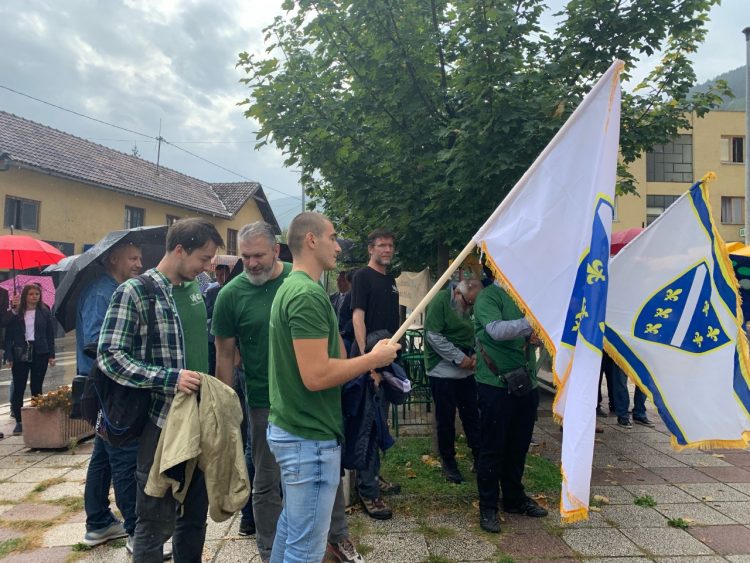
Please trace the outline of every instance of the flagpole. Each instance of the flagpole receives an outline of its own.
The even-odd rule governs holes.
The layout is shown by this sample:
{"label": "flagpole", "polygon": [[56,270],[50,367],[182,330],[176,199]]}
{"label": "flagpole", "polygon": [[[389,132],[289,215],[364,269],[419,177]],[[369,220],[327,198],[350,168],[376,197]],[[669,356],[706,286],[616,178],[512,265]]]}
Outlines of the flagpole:
{"label": "flagpole", "polygon": [[[604,88],[609,83],[611,88],[617,85],[612,83],[611,79],[618,76],[624,67],[624,62],[620,60],[615,60],[608,70],[587,94],[573,113],[558,131],[553,138],[519,180],[511,191],[500,204],[477,232],[473,239],[478,240],[483,236],[486,229],[494,222],[496,218],[506,206],[510,204],[521,190],[521,188],[536,171],[539,166],[562,138],[595,97],[593,94],[599,89]],[[612,74],[609,81],[602,80],[610,73]]]}
{"label": "flagpole", "polygon": [[472,239],[456,258],[414,309],[390,340],[390,343],[395,343],[400,340],[411,325],[422,312],[434,297],[442,288],[445,283],[450,279],[452,275],[475,248],[476,244]]}

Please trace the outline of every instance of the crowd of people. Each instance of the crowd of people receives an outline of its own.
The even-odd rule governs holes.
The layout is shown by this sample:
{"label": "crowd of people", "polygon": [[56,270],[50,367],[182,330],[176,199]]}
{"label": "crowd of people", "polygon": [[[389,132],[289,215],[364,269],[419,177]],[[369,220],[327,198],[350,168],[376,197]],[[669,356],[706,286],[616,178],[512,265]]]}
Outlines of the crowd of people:
{"label": "crowd of people", "polygon": [[[116,383],[150,392],[148,420],[136,443],[114,446],[97,431],[85,485],[86,545],[94,546],[122,536],[135,561],[201,561],[209,507],[220,493],[223,505],[241,507],[239,535],[254,535],[263,562],[322,561],[326,551],[341,562],[365,561],[349,537],[342,480],[343,468],[356,469],[356,489],[366,515],[383,521],[394,514],[383,497],[401,490],[380,474],[380,452],[394,442],[387,434],[389,402],[400,400],[391,387],[401,346],[389,340],[399,327],[399,292],[390,268],[395,252],[395,234],[382,228],[372,232],[366,241],[370,260],[364,268],[339,273],[336,293],[328,296],[318,281],[324,272],[334,270],[340,249],[333,224],[324,215],[306,211],[293,219],[287,234],[292,263],[279,260],[280,247],[272,227],[262,221],[246,225],[237,233],[242,272],[231,279],[229,267],[216,267],[216,282],[202,295],[195,277],[212,269],[212,259],[224,241],[212,223],[199,218],[179,220],[168,229],[165,254],[157,266],[143,273],[141,249],[135,244],[117,244],[103,259],[104,272],[81,290],[76,310],[77,373],[88,374],[94,364]],[[459,413],[476,474],[481,529],[500,533],[499,509],[536,518],[548,513],[525,492],[522,480],[539,402],[534,349],[540,343],[518,307],[500,284],[465,278],[441,290],[427,308],[424,323],[424,361],[435,406],[438,446],[444,478],[456,484],[466,480],[457,463],[455,416]],[[178,475],[162,471],[164,453],[187,415],[204,417],[205,408],[190,410],[184,402],[203,391],[203,404],[216,395],[215,385],[235,389],[227,409],[236,408],[240,437],[225,446],[245,462],[232,465],[230,483],[252,482],[252,492],[217,484],[216,472],[199,463]],[[29,285],[10,305],[2,306],[7,358],[12,358],[13,378],[12,410],[21,433],[20,408],[30,372],[32,394],[39,394],[47,365],[55,365],[53,319],[38,287]],[[620,425],[630,424],[628,391],[617,370],[605,363],[611,401]],[[640,398],[636,395],[633,421],[650,425]],[[113,514],[108,496],[111,485],[123,522]],[[150,299],[156,322],[152,337],[147,339]],[[232,424],[228,415],[217,426]]]}

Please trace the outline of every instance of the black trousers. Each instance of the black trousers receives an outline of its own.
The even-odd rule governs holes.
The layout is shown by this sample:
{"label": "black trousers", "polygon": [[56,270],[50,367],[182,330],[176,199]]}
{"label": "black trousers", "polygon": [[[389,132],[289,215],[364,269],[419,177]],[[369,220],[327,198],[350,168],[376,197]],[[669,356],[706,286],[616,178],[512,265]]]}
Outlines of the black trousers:
{"label": "black trousers", "polygon": [[161,430],[149,419],[139,440],[139,444],[136,474],[137,491],[136,496],[136,524],[133,560],[140,563],[161,563],[163,559],[163,545],[171,536],[173,540],[174,559],[176,562],[201,563],[207,524],[208,500],[204,474],[196,467],[183,504],[179,505],[169,489],[163,497],[154,497],[144,493]]}
{"label": "black trousers", "polygon": [[517,397],[509,394],[506,389],[478,383],[481,432],[481,444],[477,478],[480,507],[496,510],[498,506],[500,487],[502,488],[503,504],[506,508],[520,505],[526,497],[522,481],[526,458],[534,427],[539,399],[538,390],[534,389],[524,397]]}
{"label": "black trousers", "polygon": [[480,428],[477,398],[477,386],[474,375],[461,379],[456,379],[432,377],[429,378],[433,399],[435,403],[435,417],[437,425],[438,443],[440,456],[444,461],[449,463],[455,461],[455,416],[457,408],[462,422],[467,441],[476,462],[478,457],[480,442]]}
{"label": "black trousers", "polygon": [[28,379],[30,373],[30,378],[31,396],[42,394],[43,382],[48,368],[49,354],[34,354],[31,362],[13,362],[12,368],[13,394],[11,400],[11,408],[14,416],[17,422],[21,423],[21,409]]}

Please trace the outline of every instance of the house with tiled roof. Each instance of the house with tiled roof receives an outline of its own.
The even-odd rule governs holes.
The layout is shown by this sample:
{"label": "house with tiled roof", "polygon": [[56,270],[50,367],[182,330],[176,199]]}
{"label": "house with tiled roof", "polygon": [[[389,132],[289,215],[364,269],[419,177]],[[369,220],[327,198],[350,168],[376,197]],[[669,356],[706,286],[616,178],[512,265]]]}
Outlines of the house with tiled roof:
{"label": "house with tiled roof", "polygon": [[26,119],[0,111],[0,196],[3,206],[3,234],[9,234],[11,225],[17,234],[27,234],[51,242],[67,254],[80,253],[110,231],[144,225],[164,225],[183,217],[201,216],[212,220],[226,241],[226,253],[237,253],[237,232],[244,224],[263,219],[280,230],[261,185],[256,182],[210,183]]}

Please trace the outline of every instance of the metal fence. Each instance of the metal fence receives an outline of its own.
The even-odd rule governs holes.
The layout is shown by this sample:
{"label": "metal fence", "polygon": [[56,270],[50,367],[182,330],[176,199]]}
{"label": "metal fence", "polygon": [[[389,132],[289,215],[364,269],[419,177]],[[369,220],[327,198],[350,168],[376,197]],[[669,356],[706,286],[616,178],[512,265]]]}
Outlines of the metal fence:
{"label": "metal fence", "polygon": [[398,437],[400,426],[426,425],[430,424],[432,405],[432,397],[428,378],[425,371],[423,345],[424,340],[422,330],[408,330],[405,336],[404,350],[401,356],[401,362],[411,382],[412,388],[409,398],[403,405],[393,406],[391,414],[393,430]]}

